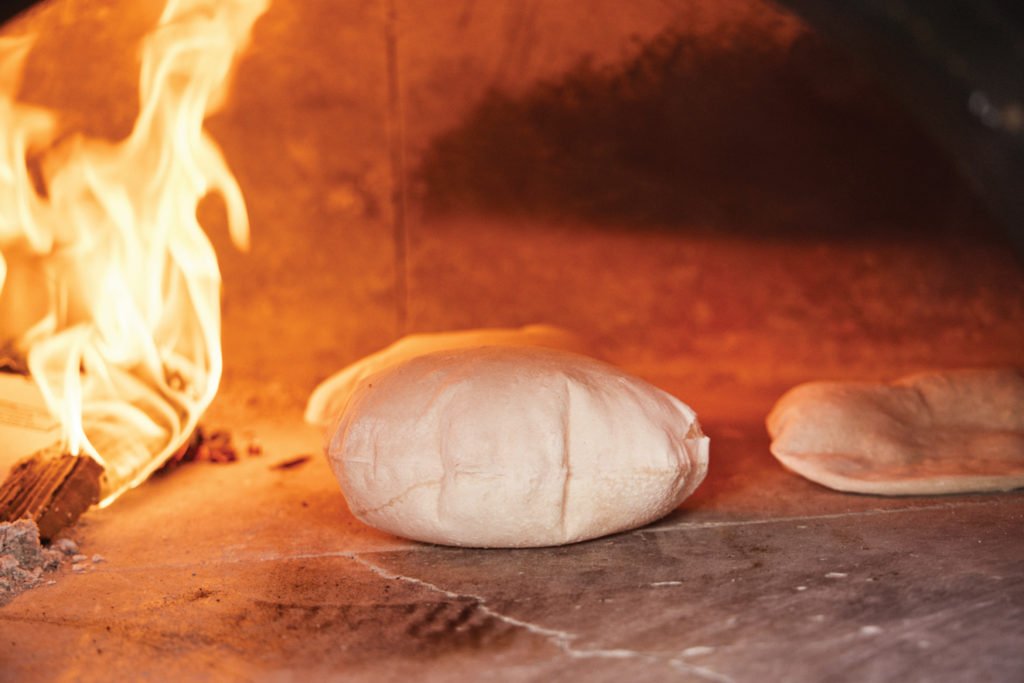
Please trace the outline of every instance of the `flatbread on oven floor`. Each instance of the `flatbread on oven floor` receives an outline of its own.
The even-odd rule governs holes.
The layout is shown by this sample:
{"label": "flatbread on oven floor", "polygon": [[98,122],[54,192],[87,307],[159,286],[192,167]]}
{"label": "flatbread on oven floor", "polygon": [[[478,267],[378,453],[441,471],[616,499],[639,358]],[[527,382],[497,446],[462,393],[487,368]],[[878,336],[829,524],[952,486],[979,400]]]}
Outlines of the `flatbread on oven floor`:
{"label": "flatbread on oven floor", "polygon": [[1017,369],[970,369],[916,374],[891,383],[833,382],[812,382],[795,387],[780,398],[766,420],[772,440],[771,452],[785,467],[817,483],[841,491],[888,495],[907,495],[1002,491],[1024,487],[1024,373]]}
{"label": "flatbread on oven floor", "polygon": [[442,351],[412,358],[364,378],[355,389],[328,444],[328,457],[354,516],[386,532],[426,542],[473,547],[534,547],[571,543],[639,527],[668,514],[696,489],[707,472],[709,441],[703,434],[693,410],[676,398],[638,378],[587,356],[538,347],[495,346]]}

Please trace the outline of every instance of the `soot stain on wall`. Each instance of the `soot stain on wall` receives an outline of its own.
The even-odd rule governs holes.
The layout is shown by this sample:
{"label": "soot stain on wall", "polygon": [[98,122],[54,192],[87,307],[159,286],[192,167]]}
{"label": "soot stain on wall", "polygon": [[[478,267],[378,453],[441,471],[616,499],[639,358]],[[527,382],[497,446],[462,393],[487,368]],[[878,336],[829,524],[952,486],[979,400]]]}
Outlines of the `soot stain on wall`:
{"label": "soot stain on wall", "polygon": [[553,217],[597,224],[679,228],[751,235],[818,235],[845,238],[874,234],[934,235],[979,223],[976,206],[950,164],[895,101],[813,33],[802,34],[788,47],[763,38],[753,28],[719,44],[669,30],[638,46],[633,57],[615,65],[599,68],[585,60],[557,79],[537,84],[521,94],[491,90],[458,126],[434,138],[414,172],[415,193],[428,218],[456,213]]}

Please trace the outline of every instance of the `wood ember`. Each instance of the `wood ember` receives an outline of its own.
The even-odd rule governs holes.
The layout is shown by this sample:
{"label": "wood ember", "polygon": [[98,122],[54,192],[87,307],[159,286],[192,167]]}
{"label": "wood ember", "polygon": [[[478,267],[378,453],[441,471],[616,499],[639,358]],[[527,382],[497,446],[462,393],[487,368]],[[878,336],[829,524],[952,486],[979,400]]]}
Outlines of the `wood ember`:
{"label": "wood ember", "polygon": [[82,513],[99,500],[102,466],[86,455],[75,456],[65,453],[59,444],[42,450],[15,464],[4,482],[0,486],[0,522],[15,522],[22,519],[29,519],[37,525],[39,534],[45,541],[54,538],[61,530],[74,523]]}
{"label": "wood ember", "polygon": [[0,523],[0,606],[4,605],[22,592],[43,583],[45,573],[51,572],[60,566],[65,554],[59,547],[45,548],[40,541],[39,530],[35,523],[30,520],[20,520],[13,522]]}
{"label": "wood ember", "polygon": [[[169,471],[189,462],[206,462],[220,464],[237,462],[240,458],[240,450],[235,444],[231,432],[226,430],[213,430],[208,432],[200,425],[186,444],[170,457],[158,473]],[[255,457],[262,454],[262,446],[251,436],[241,452],[250,457]]]}

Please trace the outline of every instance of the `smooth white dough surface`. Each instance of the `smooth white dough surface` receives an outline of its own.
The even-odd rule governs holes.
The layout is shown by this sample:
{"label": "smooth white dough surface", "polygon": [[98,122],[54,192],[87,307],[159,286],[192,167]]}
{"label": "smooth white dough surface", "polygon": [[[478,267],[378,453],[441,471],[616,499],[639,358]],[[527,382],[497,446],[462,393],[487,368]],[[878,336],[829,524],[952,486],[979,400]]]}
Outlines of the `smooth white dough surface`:
{"label": "smooth white dough surface", "polygon": [[811,382],[794,388],[781,397],[767,418],[767,428],[773,439],[770,450],[785,467],[817,483],[842,491],[888,495],[918,495],[1012,490],[1024,486],[1024,374],[1014,368],[995,369],[966,369],[916,374],[888,384],[859,382]]}
{"label": "smooth white dough surface", "polygon": [[370,375],[415,357],[439,351],[486,346],[541,346],[586,354],[585,343],[573,333],[551,325],[535,324],[516,328],[483,328],[407,335],[385,348],[351,364],[322,381],[313,391],[307,403],[304,418],[308,423],[327,427],[335,422],[361,381]]}
{"label": "smooth white dough surface", "polygon": [[522,547],[556,545],[584,540],[641,526],[669,513],[697,488],[707,472],[709,441],[702,433],[693,410],[666,392],[600,361],[563,351],[533,347],[485,347],[444,351],[413,358],[365,378],[352,395],[328,445],[329,460],[354,515],[368,524],[389,533],[431,543],[486,547]]}

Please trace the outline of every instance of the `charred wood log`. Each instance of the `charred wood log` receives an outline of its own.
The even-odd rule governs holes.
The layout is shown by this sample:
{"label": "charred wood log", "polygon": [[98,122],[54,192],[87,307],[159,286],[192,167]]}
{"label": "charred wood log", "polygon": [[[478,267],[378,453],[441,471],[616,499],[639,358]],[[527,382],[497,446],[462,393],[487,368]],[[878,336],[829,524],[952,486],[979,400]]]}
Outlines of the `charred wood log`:
{"label": "charred wood log", "polygon": [[74,456],[65,452],[58,443],[24,459],[13,466],[7,478],[0,486],[0,522],[11,522],[21,519],[31,519],[37,524],[41,539],[48,540],[54,538],[61,530],[74,523],[85,510],[99,501],[102,466],[87,455]]}

